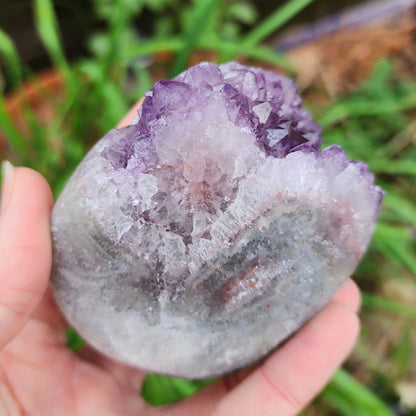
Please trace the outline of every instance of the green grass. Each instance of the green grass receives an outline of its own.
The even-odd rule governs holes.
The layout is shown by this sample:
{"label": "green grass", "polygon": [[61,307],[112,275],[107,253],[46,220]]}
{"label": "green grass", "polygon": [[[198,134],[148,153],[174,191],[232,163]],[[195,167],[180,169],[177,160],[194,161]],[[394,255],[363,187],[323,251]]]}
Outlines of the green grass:
{"label": "green grass", "polygon": [[168,377],[156,374],[149,374],[146,378],[141,391],[142,396],[145,397],[148,402],[156,406],[175,402],[184,398],[194,393],[200,389],[210,384],[212,381],[211,379],[194,381],[171,377]]}
{"label": "green grass", "polygon": [[174,77],[183,71],[192,52],[198,44],[205,31],[214,12],[218,8],[219,0],[200,0],[195,6],[192,15],[192,22],[188,30],[184,33],[183,40],[183,44],[181,48],[178,52],[170,73],[170,78]]}
{"label": "green grass", "polygon": [[[3,155],[16,164],[25,164],[45,174],[56,196],[72,172],[92,144],[117,123],[133,103],[152,85],[152,70],[173,75],[185,69],[189,59],[196,50],[210,51],[219,60],[247,58],[258,64],[274,64],[288,71],[295,70],[286,56],[277,53],[264,42],[312,0],[290,0],[262,22],[257,22],[254,5],[247,2],[208,0],[190,2],[182,7],[169,7],[176,1],[160,1],[157,6],[148,1],[112,0],[93,3],[103,28],[89,40],[91,54],[78,62],[67,62],[52,0],[33,0],[35,27],[53,66],[63,75],[64,100],[44,90],[45,98],[55,110],[55,117],[47,124],[41,122],[25,100],[22,109],[27,126],[23,132],[6,110],[4,94],[0,92],[0,127],[8,142]],[[416,293],[416,157],[414,112],[416,108],[415,82],[403,79],[390,62],[381,60],[367,80],[354,92],[318,108],[305,91],[305,101],[322,125],[325,146],[335,143],[343,146],[350,158],[364,160],[377,175],[377,183],[387,191],[379,223],[367,254],[354,275],[363,290],[363,313],[364,329],[353,359],[366,373],[366,384],[353,377],[360,375],[352,363],[338,373],[314,404],[320,415],[391,416],[391,405],[397,406],[398,400],[394,387],[412,364],[412,339],[410,332],[416,318],[416,307],[394,297],[385,296],[385,283],[406,284]],[[150,402],[157,405],[175,401],[192,393],[211,381],[194,382],[150,374],[143,387],[142,395]],[[5,64],[7,81],[10,91],[17,92],[24,81],[37,78],[21,60],[10,37],[0,29],[0,54]],[[399,319],[404,321],[397,337],[391,340],[391,355],[372,357],[371,352],[377,343],[377,328],[385,325],[387,319]],[[147,39],[138,38],[132,21],[146,6],[160,15],[155,33]],[[83,342],[73,330],[68,329],[68,344],[76,351]],[[161,64],[154,63],[160,53],[170,53],[171,59]],[[244,34],[242,29],[248,25],[252,27]],[[179,11],[173,16],[172,9]]]}
{"label": "green grass", "polygon": [[350,375],[346,372],[342,370],[338,370],[334,376],[331,382],[325,389],[322,394],[323,398],[329,402],[331,406],[337,409],[346,416],[354,416],[358,415],[363,416],[395,416],[382,401],[368,389],[358,382]]}
{"label": "green grass", "polygon": [[[378,332],[388,319],[416,320],[416,307],[399,299],[386,297],[384,287],[389,281],[400,287],[406,283],[416,294],[416,238],[415,234],[416,218],[416,149],[412,138],[406,132],[412,124],[412,112],[416,107],[415,95],[416,83],[402,79],[389,61],[380,61],[369,78],[357,91],[340,99],[325,109],[316,109],[317,117],[323,126],[324,145],[335,143],[344,147],[351,159],[365,160],[377,175],[376,181],[386,192],[381,214],[370,248],[353,277],[364,290],[362,318],[365,325],[353,362],[360,361],[360,372],[365,371],[370,381],[365,388],[345,372],[339,372],[323,393],[322,397],[329,408],[328,415],[392,415],[391,406],[399,406],[395,385],[407,372],[415,358],[408,354],[414,347],[408,332],[411,325],[403,325],[400,336],[390,339],[390,348],[397,352],[394,356],[372,357],[371,351],[378,347]],[[403,371],[394,371],[399,366]]]}
{"label": "green grass", "polygon": [[0,53],[6,63],[5,69],[6,69],[9,82],[11,87],[15,88],[19,86],[22,78],[22,69],[20,59],[17,52],[15,46],[9,36],[0,28]]}

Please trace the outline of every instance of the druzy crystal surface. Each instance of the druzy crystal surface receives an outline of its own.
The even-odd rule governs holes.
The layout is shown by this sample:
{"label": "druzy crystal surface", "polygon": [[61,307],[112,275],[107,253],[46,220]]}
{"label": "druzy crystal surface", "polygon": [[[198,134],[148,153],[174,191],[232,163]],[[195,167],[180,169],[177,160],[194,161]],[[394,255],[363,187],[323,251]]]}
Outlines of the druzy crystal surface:
{"label": "druzy crystal surface", "polygon": [[192,67],[171,81],[160,81],[147,93],[137,119],[128,127],[112,130],[93,147],[69,181],[54,207],[52,219],[54,261],[52,283],[58,303],[71,324],[97,349],[129,364],[156,372],[193,378],[217,375],[242,367],[266,355],[315,314],[353,271],[366,249],[375,225],[382,195],[366,165],[349,159],[340,147],[331,146],[319,152],[321,140],[319,127],[303,107],[294,83],[281,75],[231,62],[220,66],[207,62]]}

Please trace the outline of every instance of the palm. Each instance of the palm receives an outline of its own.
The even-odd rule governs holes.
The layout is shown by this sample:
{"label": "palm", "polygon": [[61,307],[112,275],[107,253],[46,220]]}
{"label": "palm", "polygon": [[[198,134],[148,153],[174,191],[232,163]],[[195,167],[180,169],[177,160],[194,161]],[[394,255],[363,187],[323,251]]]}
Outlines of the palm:
{"label": "palm", "polygon": [[158,408],[151,407],[141,399],[139,392],[145,374],[104,357],[87,347],[76,354],[66,347],[66,324],[47,288],[51,263],[49,218],[52,202],[49,189],[43,177],[27,169],[16,169],[13,175],[13,192],[3,201],[0,223],[0,414],[10,416],[86,416],[97,415],[104,416],[211,415],[220,416],[295,415],[318,392],[350,350],[358,331],[358,322],[355,313],[359,306],[359,296],[355,285],[349,280],[329,304],[294,337],[265,361],[256,367],[224,378],[190,398],[176,405]]}
{"label": "palm", "polygon": [[10,396],[16,398],[15,403],[23,414],[36,415],[56,414],[58,408],[61,416],[121,415],[125,416],[145,414],[146,406],[138,393],[144,374],[94,354],[91,350],[80,351],[86,358],[82,358],[66,347],[66,328],[65,324],[48,293],[32,318],[20,333],[0,354],[0,364]]}

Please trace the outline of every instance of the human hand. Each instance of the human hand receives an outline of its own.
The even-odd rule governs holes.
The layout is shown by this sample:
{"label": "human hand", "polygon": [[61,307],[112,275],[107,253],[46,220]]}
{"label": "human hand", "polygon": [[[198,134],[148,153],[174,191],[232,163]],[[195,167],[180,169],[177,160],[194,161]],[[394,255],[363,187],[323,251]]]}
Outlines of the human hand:
{"label": "human hand", "polygon": [[[50,216],[52,199],[49,187],[40,175],[30,169],[18,168],[6,177],[0,220],[0,415],[11,416],[85,416],[198,415],[232,416],[295,415],[316,395],[350,351],[358,334],[359,324],[356,314],[360,301],[358,289],[349,279],[333,298],[331,302],[294,336],[273,354],[261,363],[222,378],[193,396],[177,404],[156,408],[150,406],[138,395],[146,373],[114,361],[86,347],[75,353],[66,347],[66,322],[57,307],[48,286],[51,265]],[[135,116],[133,111],[122,123],[126,124]]]}

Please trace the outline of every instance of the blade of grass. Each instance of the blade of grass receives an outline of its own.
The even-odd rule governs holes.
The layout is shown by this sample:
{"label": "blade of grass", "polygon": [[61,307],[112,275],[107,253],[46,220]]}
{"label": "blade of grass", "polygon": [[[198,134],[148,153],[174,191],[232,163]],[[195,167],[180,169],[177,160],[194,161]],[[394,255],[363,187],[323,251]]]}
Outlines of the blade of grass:
{"label": "blade of grass", "polygon": [[[219,51],[225,54],[230,53],[237,55],[241,54],[252,58],[262,60],[282,67],[290,71],[294,71],[294,68],[291,62],[282,54],[276,52],[266,47],[253,47],[242,49],[240,44],[229,42],[222,42],[205,39],[201,39],[196,46],[205,50]],[[179,38],[171,38],[173,39],[165,40],[147,41],[128,47],[126,51],[126,58],[132,58],[142,56],[155,54],[161,52],[176,52],[180,50],[184,47],[184,41]]]}
{"label": "blade of grass", "polygon": [[299,12],[315,0],[290,0],[285,4],[270,15],[271,16],[259,24],[243,38],[238,51],[223,52],[221,55],[221,61],[223,62],[231,60],[240,54],[245,54],[246,48],[253,48],[270,35],[276,31]]}
{"label": "blade of grass", "polygon": [[[349,399],[335,389],[330,387],[328,387],[322,394],[326,401],[333,405],[330,407],[334,407],[344,416],[357,416],[357,410],[351,404]],[[360,416],[374,416],[367,413],[360,413]]]}
{"label": "blade of grass", "polygon": [[[27,136],[33,139],[34,149],[41,154],[46,155],[45,150],[48,142],[47,137],[47,128],[39,122],[28,100],[26,93],[22,90],[22,97],[21,112],[30,130]],[[21,85],[22,81],[22,65],[15,46],[12,41],[6,33],[0,29],[0,53],[3,57],[8,71],[12,86],[16,87]],[[3,107],[2,113],[3,125],[8,132],[8,136],[13,147],[19,146],[16,150],[20,152],[27,146],[27,140],[15,129],[13,129],[13,122],[10,117],[6,122],[8,116]],[[24,144],[21,143],[23,140]]]}
{"label": "blade of grass", "polygon": [[401,315],[412,320],[416,320],[416,308],[393,301],[380,296],[375,295],[368,293],[362,293],[363,306],[371,308],[377,308]]}
{"label": "blade of grass", "polygon": [[32,109],[27,102],[22,112],[27,123],[30,128],[30,137],[33,142],[32,142],[31,146],[36,152],[42,160],[48,159],[51,155],[49,144],[50,143],[49,136],[50,129],[46,126],[40,122],[32,110]]}
{"label": "blade of grass", "polygon": [[75,80],[64,54],[61,37],[53,4],[51,0],[34,0],[35,16],[35,26],[44,46],[48,53],[54,65],[61,70],[65,77],[71,96],[75,95],[77,88]]}
{"label": "blade of grass", "polygon": [[[0,127],[4,132],[6,136],[8,144],[12,147],[12,151],[15,152],[17,157],[21,163],[27,162],[27,141],[22,133],[19,131],[7,110],[3,94],[0,92]],[[21,85],[22,79],[22,65],[16,48],[10,37],[0,28],[0,54],[4,59],[6,70],[8,71],[11,87],[17,87]],[[25,100],[25,95],[23,95],[24,99],[25,109],[30,109]],[[37,127],[34,123],[33,122],[33,127]]]}
{"label": "blade of grass", "polygon": [[18,55],[17,50],[13,42],[9,36],[0,28],[0,55],[4,58],[5,68],[7,72],[11,87],[14,88],[21,83],[22,75],[22,68],[20,59]]}
{"label": "blade of grass", "polygon": [[416,165],[415,161],[411,160],[388,160],[377,159],[368,161],[371,170],[375,173],[402,174],[400,175],[416,175]]}
{"label": "blade of grass", "polygon": [[401,227],[383,223],[379,223],[376,228],[374,235],[373,244],[377,249],[385,255],[387,259],[403,265],[411,271],[416,279],[416,259],[414,255],[414,250],[412,247],[412,238],[409,231]]}
{"label": "blade of grass", "polygon": [[394,349],[392,354],[392,358],[394,363],[393,374],[398,378],[404,376],[412,364],[413,358],[412,324],[409,322],[405,327]]}
{"label": "blade of grass", "polygon": [[229,42],[204,42],[202,39],[198,46],[204,49],[210,49],[221,52],[221,61],[223,62],[227,61],[226,57],[230,55],[234,56],[243,55],[279,66],[286,69],[291,72],[296,71],[293,65],[286,56],[275,51],[267,47],[255,46],[257,47],[247,47],[243,49],[240,44]]}
{"label": "blade of grass", "polygon": [[110,52],[107,57],[107,63],[106,61],[107,68],[111,68],[114,63],[120,59],[120,54],[124,46],[123,40],[123,36],[129,20],[128,13],[123,0],[117,0],[113,2],[112,8],[112,12],[109,17],[109,30],[108,34],[110,41]]}
{"label": "blade of grass", "polygon": [[[70,111],[77,113],[77,117],[80,117],[79,110],[80,106],[76,102],[79,95],[79,91],[82,91],[84,87],[83,81],[77,81],[75,74],[72,71],[65,57],[61,37],[53,4],[51,0],[34,0],[35,22],[35,26],[44,46],[56,68],[60,70],[64,77],[67,94],[65,97],[65,102],[59,112],[63,123]],[[80,140],[75,136],[73,140]]]}
{"label": "blade of grass", "polygon": [[63,52],[61,37],[59,32],[56,15],[54,10],[54,6],[50,0],[35,0],[34,4],[35,6],[35,25],[39,35],[51,58],[54,64],[58,67],[65,70],[69,70],[69,67]]}
{"label": "blade of grass", "polygon": [[290,0],[285,4],[270,15],[271,16],[257,26],[250,32],[246,35],[242,42],[242,50],[248,46],[254,46],[258,44],[268,36],[277,30],[307,6],[315,0]]}
{"label": "blade of grass", "polygon": [[130,45],[126,50],[126,57],[130,59],[133,58],[146,55],[150,55],[162,52],[176,52],[184,48],[185,42],[182,38],[177,37],[173,37],[169,39],[161,39],[144,41],[135,43],[134,45]]}
{"label": "blade of grass", "polygon": [[184,398],[194,393],[198,390],[206,386],[212,382],[212,380],[201,380],[197,381],[187,380],[155,374],[148,374],[143,385],[141,394],[151,405],[160,405],[174,402]]}
{"label": "blade of grass", "polygon": [[188,32],[184,34],[185,42],[184,46],[179,52],[176,58],[170,74],[171,79],[184,70],[187,62],[192,51],[197,44],[208,23],[211,16],[218,4],[219,0],[201,0],[197,2],[196,1],[193,12],[193,22]]}
{"label": "blade of grass", "polygon": [[[332,405],[337,406],[337,401],[334,400],[334,395],[337,395],[339,399],[344,398],[343,403],[344,405],[349,403],[349,409],[355,409],[356,415],[365,416],[394,416],[394,415],[383,401],[378,398],[373,392],[356,380],[344,370],[341,369],[336,372],[333,378],[322,394],[326,399],[330,401]],[[344,414],[349,415],[353,413],[348,412]]]}
{"label": "blade of grass", "polygon": [[110,79],[113,83],[118,84],[118,88],[122,89],[126,82],[129,63],[128,60],[123,59],[127,45],[132,41],[133,36],[133,32],[131,21],[136,17],[145,3],[141,1],[117,0],[113,0],[111,4],[111,12],[108,16],[108,30],[105,36],[109,42],[109,48],[108,53],[104,54],[102,62],[105,73],[105,79]]}
{"label": "blade of grass", "polygon": [[343,102],[330,108],[324,115],[320,117],[318,121],[324,129],[340,121],[349,117],[367,116],[369,115],[376,116],[374,115],[392,114],[416,108],[416,96],[410,94],[408,97],[402,98],[394,102],[372,102],[363,100],[362,102]]}
{"label": "blade of grass", "polygon": [[382,184],[382,188],[387,192],[383,201],[383,205],[386,209],[390,210],[394,213],[396,217],[395,219],[404,223],[408,223],[414,225],[416,228],[416,207],[409,199],[404,197],[398,193],[395,189],[391,187],[386,184]]}
{"label": "blade of grass", "polygon": [[81,348],[84,344],[85,342],[81,336],[76,332],[74,328],[68,326],[67,331],[67,345],[71,350],[76,351]]}
{"label": "blade of grass", "polygon": [[7,110],[5,103],[3,95],[0,90],[0,126],[6,136],[8,143],[12,146],[12,150],[17,154],[15,155],[19,158],[19,162],[23,163],[26,162],[26,140],[24,136],[20,132],[15,125]]}

